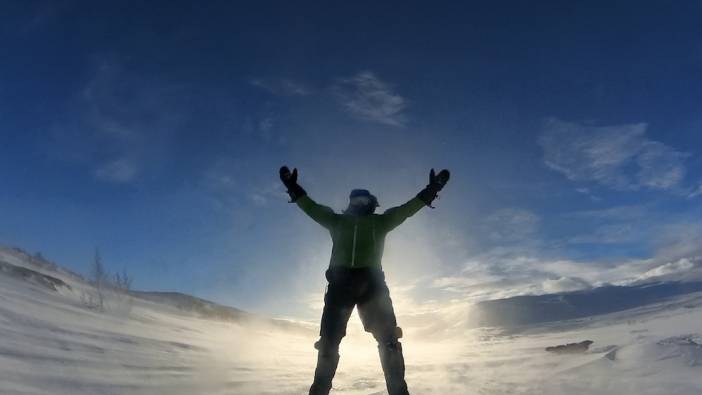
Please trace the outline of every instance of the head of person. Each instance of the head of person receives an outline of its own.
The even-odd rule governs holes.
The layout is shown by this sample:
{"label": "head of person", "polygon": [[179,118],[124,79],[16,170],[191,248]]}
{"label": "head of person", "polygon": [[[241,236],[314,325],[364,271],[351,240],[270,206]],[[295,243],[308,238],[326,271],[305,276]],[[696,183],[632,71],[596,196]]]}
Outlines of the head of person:
{"label": "head of person", "polygon": [[368,215],[373,214],[379,205],[376,197],[367,190],[365,189],[355,189],[351,191],[349,198],[349,206],[343,213],[354,215]]}

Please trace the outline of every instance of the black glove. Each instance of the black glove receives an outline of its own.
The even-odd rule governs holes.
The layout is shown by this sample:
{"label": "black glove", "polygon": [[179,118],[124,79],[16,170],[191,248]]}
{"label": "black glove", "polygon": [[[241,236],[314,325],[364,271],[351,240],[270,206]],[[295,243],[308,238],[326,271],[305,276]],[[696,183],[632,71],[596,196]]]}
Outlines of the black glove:
{"label": "black glove", "polygon": [[430,174],[430,185],[433,185],[439,192],[444,187],[450,178],[450,174],[449,170],[445,169],[441,170],[438,175],[435,174],[434,169],[431,169]]}
{"label": "black glove", "polygon": [[428,206],[434,208],[431,204],[433,200],[437,197],[438,192],[443,189],[450,177],[450,172],[446,169],[441,170],[437,176],[434,169],[431,169],[430,174],[430,180],[428,185],[421,191],[416,196],[421,200]]}
{"label": "black glove", "polygon": [[279,172],[281,180],[287,189],[287,193],[290,195],[291,201],[289,202],[295,202],[299,198],[306,195],[306,191],[301,187],[297,183],[297,179],[298,173],[295,167],[291,173],[287,166],[282,166]]}

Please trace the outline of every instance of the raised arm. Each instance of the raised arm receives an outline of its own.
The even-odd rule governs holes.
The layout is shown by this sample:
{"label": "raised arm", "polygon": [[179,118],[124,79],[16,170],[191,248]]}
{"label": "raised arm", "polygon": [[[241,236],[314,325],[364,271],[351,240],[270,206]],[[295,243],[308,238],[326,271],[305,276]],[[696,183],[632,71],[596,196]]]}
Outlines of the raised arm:
{"label": "raised arm", "polygon": [[332,228],[336,221],[338,215],[331,208],[317,203],[308,196],[306,195],[296,200],[297,205],[311,218],[318,223],[328,229]]}
{"label": "raised arm", "polygon": [[329,230],[333,226],[337,219],[338,214],[334,213],[332,209],[326,206],[318,204],[308,196],[306,192],[297,182],[297,177],[298,173],[296,167],[291,173],[287,166],[280,167],[280,177],[287,190],[292,202],[296,203],[305,213],[315,221]]}
{"label": "raised arm", "polygon": [[379,216],[380,225],[386,232],[391,230],[398,226],[408,218],[413,215],[426,205],[425,203],[417,197],[415,197],[404,204],[389,209]]}
{"label": "raised arm", "polygon": [[449,171],[445,169],[436,175],[433,168],[430,172],[430,183],[412,199],[403,205],[391,208],[384,212],[380,217],[380,222],[385,231],[389,231],[400,225],[408,218],[413,215],[426,205],[433,208],[431,205],[432,201],[436,198],[438,193],[448,181],[450,177]]}

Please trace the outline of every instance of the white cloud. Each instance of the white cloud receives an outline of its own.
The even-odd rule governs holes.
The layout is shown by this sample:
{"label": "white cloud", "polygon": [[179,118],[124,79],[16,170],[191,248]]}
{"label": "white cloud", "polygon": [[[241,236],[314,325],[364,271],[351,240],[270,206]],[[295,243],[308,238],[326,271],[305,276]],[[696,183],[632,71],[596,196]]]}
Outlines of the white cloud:
{"label": "white cloud", "polygon": [[519,251],[503,248],[496,248],[488,252],[470,258],[459,273],[435,278],[431,285],[438,289],[459,295],[469,301],[476,301],[503,298],[526,294],[537,294],[545,292],[541,284],[548,279],[561,277],[556,271],[543,270],[540,266],[544,261],[525,251]]}
{"label": "white cloud", "polygon": [[640,153],[637,158],[637,162],[639,166],[639,171],[637,175],[640,184],[649,188],[664,189],[670,189],[676,187],[683,181],[685,174],[685,169],[681,161],[688,155],[677,151],[659,142],[649,141],[645,142]]}
{"label": "white cloud", "polygon": [[[699,241],[702,240],[702,224],[698,222],[690,222],[686,223],[681,223],[671,224],[664,226],[658,231],[656,243],[658,248],[656,252],[656,257],[658,261],[673,261],[692,256],[702,255],[702,243]],[[698,215],[693,214],[691,219],[697,218]]]}
{"label": "white cloud", "polygon": [[279,122],[277,114],[272,111],[265,111],[260,114],[249,114],[244,116],[238,128],[243,137],[255,139],[257,143],[261,143],[279,145],[285,145],[288,141],[288,137],[285,133],[284,128],[278,127]]}
{"label": "white cloud", "polygon": [[653,218],[652,208],[645,205],[623,205],[593,210],[584,210],[563,214],[562,218],[567,221],[574,221],[579,224],[575,229],[578,233],[566,237],[566,242],[573,244],[609,244],[632,243],[650,243],[650,237],[655,234]]}
{"label": "white cloud", "polygon": [[126,158],[122,158],[111,161],[99,166],[95,171],[95,177],[103,181],[118,183],[128,183],[132,181],[137,174],[138,168],[136,163],[130,159]]}
{"label": "white cloud", "polygon": [[543,282],[542,285],[543,290],[548,293],[555,293],[572,291],[591,288],[591,286],[588,282],[583,279],[575,277],[560,277],[555,279],[548,279]]}
{"label": "white cloud", "polygon": [[537,231],[541,221],[540,217],[534,213],[525,209],[515,208],[505,208],[497,211],[488,216],[484,221],[483,225],[489,238],[494,241],[505,242],[522,241],[534,235]]}
{"label": "white cloud", "polygon": [[635,282],[642,282],[654,280],[678,281],[683,280],[700,280],[702,277],[702,256],[692,257],[682,258],[678,260],[665,263],[655,267],[643,273],[635,278]]}
{"label": "white cloud", "polygon": [[471,257],[466,261],[462,270],[433,278],[429,286],[440,291],[459,296],[463,300],[474,302],[484,300],[505,298],[519,295],[552,293],[579,290],[611,284],[624,285],[662,280],[689,281],[702,279],[702,249],[699,245],[699,231],[693,235],[691,230],[683,234],[685,226],[679,226],[676,233],[671,228],[670,237],[677,233],[677,241],[671,238],[652,258],[580,261],[564,258],[548,257],[538,251],[521,248],[510,248],[500,247]]}
{"label": "white cloud", "polygon": [[283,185],[274,172],[272,177],[260,179],[240,176],[249,172],[249,168],[245,161],[229,158],[219,158],[201,175],[200,187],[206,191],[215,208],[238,215],[234,212],[247,211],[253,213],[249,204],[260,207],[269,205],[272,201],[285,202],[288,198]]}
{"label": "white cloud", "polygon": [[59,159],[79,162],[88,167],[93,176],[104,181],[122,183],[134,182],[141,176],[157,169],[168,163],[168,158],[178,133],[182,130],[189,113],[190,104],[183,86],[158,79],[154,76],[143,76],[128,71],[121,60],[109,57],[100,60],[92,76],[75,96],[75,111],[61,124],[54,127],[46,148],[50,155]]}
{"label": "white cloud", "polygon": [[506,298],[521,295],[531,295],[587,289],[617,280],[630,279],[632,273],[640,273],[640,270],[628,268],[620,272],[617,266],[594,262],[581,262],[565,259],[540,258],[536,255],[514,254],[505,251],[499,252],[492,251],[470,259],[461,273],[435,278],[431,285],[443,291],[459,295],[462,299],[473,302],[485,300]]}
{"label": "white cloud", "polygon": [[695,188],[688,194],[688,198],[695,198],[699,196],[702,196],[702,183]]}
{"label": "white cloud", "polygon": [[269,132],[273,126],[274,125],[273,118],[271,117],[265,117],[259,121],[259,129],[263,132]]}
{"label": "white cloud", "polygon": [[370,71],[363,71],[353,77],[341,80],[333,88],[340,103],[346,111],[357,118],[394,126],[404,126],[406,119],[403,113],[407,105],[406,99],[394,92],[392,88]]}
{"label": "white cloud", "polygon": [[275,180],[263,185],[255,185],[251,187],[251,191],[249,194],[249,198],[256,206],[266,206],[271,200],[280,201],[286,198],[285,189],[278,180]]}
{"label": "white cloud", "polygon": [[544,161],[548,167],[561,173],[573,181],[595,182],[618,190],[634,190],[642,187],[663,190],[674,190],[680,186],[686,173],[683,160],[687,155],[659,142],[647,138],[645,134],[648,126],[644,123],[604,126],[596,126],[567,122],[553,118],[547,120],[543,131],[538,141],[544,152]]}

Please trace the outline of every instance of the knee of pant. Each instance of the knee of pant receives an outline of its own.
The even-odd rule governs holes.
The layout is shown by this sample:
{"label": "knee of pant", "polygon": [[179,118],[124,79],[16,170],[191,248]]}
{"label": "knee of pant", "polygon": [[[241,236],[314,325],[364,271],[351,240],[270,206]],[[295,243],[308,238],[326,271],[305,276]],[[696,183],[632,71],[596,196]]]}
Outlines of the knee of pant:
{"label": "knee of pant", "polygon": [[402,347],[401,342],[397,339],[389,339],[382,341],[378,341],[378,347],[381,352],[394,351],[402,351]]}
{"label": "knee of pant", "polygon": [[398,340],[393,340],[395,341],[381,342],[378,343],[378,347],[381,352],[398,352],[396,351],[402,352],[402,346],[400,341]]}
{"label": "knee of pant", "polygon": [[321,355],[327,356],[338,355],[340,340],[330,339],[322,337],[318,341],[314,343],[314,348],[318,350]]}
{"label": "knee of pant", "polygon": [[374,337],[379,344],[383,344],[387,343],[391,344],[395,343],[399,343],[398,339],[402,338],[403,334],[402,330],[399,326],[394,328],[386,328],[381,330],[377,330],[373,332]]}

